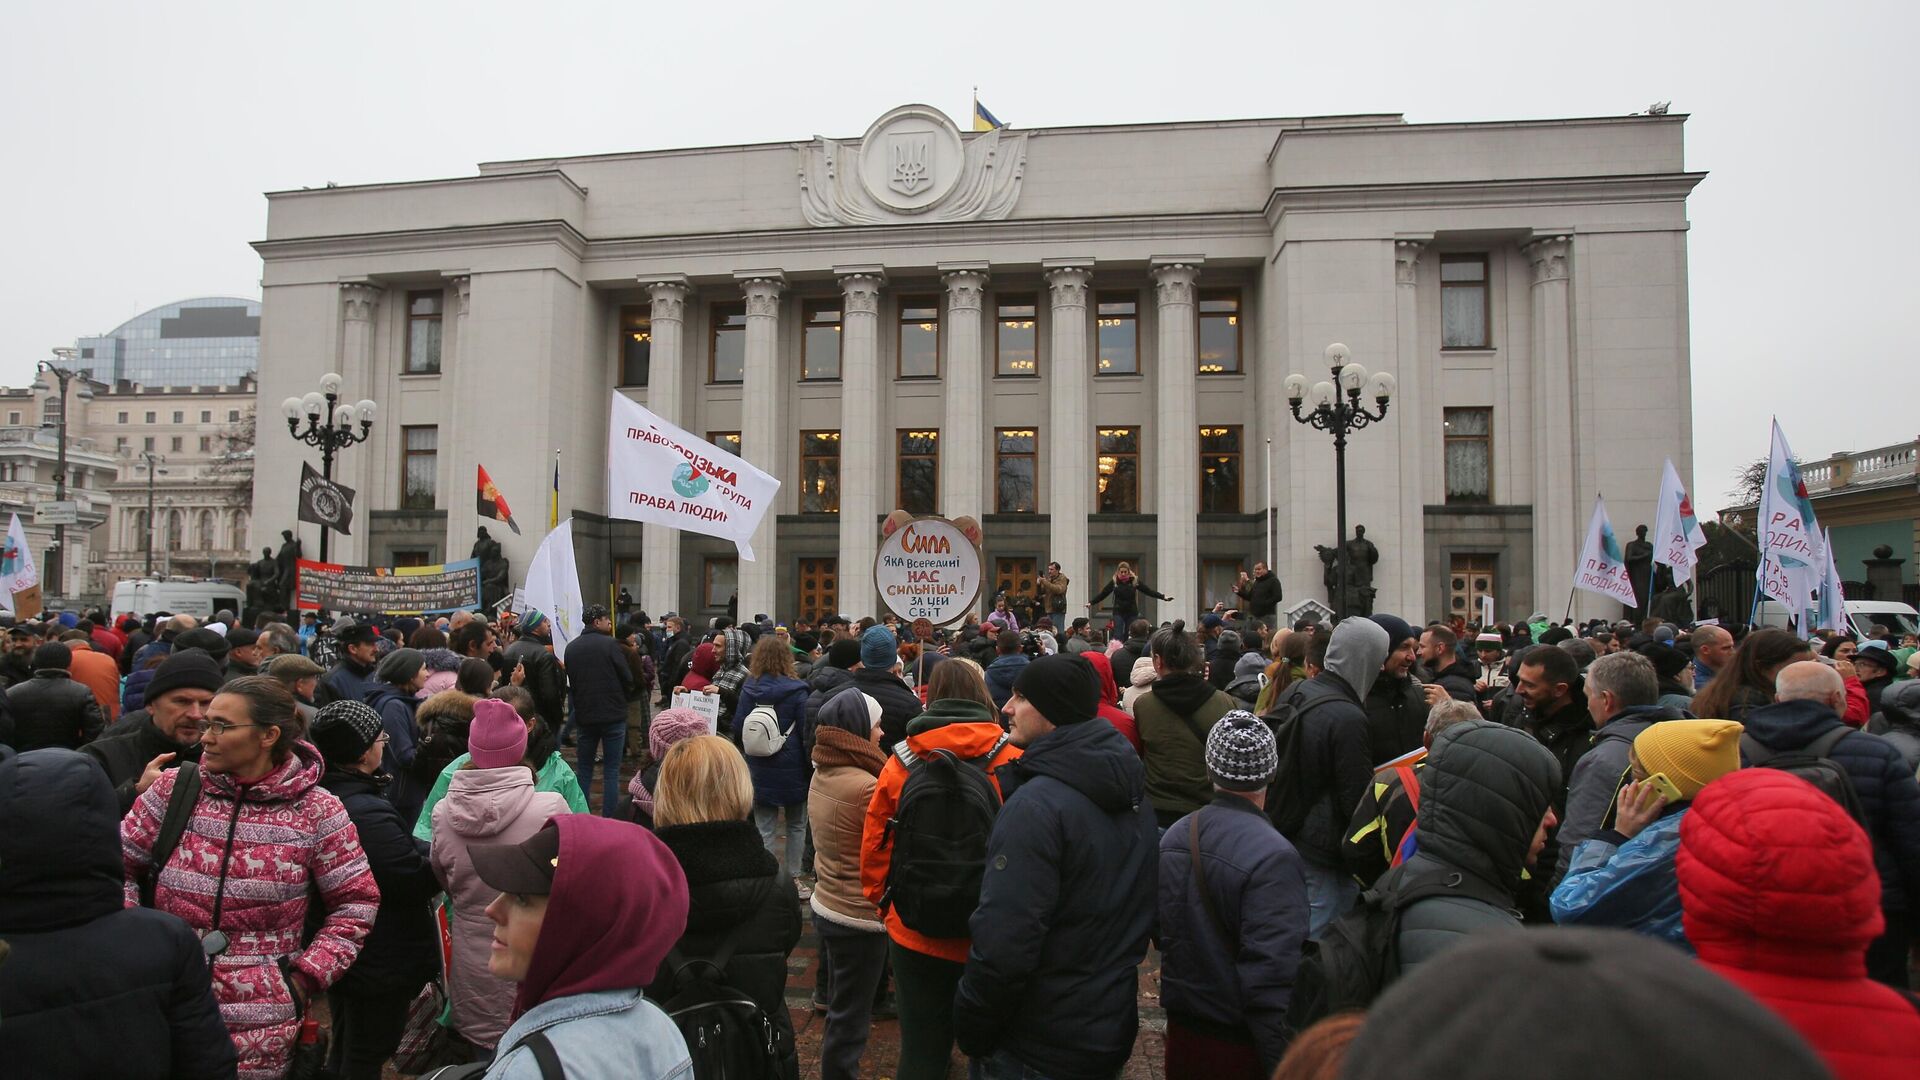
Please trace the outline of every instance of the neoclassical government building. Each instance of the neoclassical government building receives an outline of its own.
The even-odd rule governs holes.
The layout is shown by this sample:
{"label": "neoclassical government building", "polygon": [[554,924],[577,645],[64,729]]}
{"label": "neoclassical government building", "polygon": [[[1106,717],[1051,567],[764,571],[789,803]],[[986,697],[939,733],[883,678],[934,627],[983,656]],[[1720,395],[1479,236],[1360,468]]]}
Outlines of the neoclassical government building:
{"label": "neoclassical government building", "polygon": [[[1284,378],[1326,379],[1329,343],[1399,383],[1384,421],[1353,434],[1348,454],[1349,516],[1379,548],[1376,608],[1419,618],[1475,609],[1489,592],[1502,619],[1563,608],[1594,493],[1604,491],[1621,535],[1650,520],[1663,457],[1691,473],[1686,197],[1705,174],[1686,170],[1681,114],[1422,125],[1377,115],[962,131],[937,108],[908,104],[852,137],[487,163],[474,176],[270,193],[258,387],[264,417],[337,370],[347,399],[380,402],[370,440],[343,452],[336,476],[359,493],[354,535],[334,539],[334,559],[385,566],[465,557],[478,521],[470,484],[482,463],[513,507],[525,535],[494,526],[519,580],[541,537],[558,451],[560,512],[572,515],[586,591],[616,580],[650,612],[716,613],[736,591],[742,615],[876,611],[872,564],[883,516],[895,509],[979,518],[993,583],[1022,589],[1052,559],[1071,577],[1074,611],[1126,560],[1183,613],[1227,594],[1238,570],[1272,556],[1292,604],[1326,597],[1316,546],[1336,542],[1333,440],[1291,417]],[[757,561],[739,562],[730,543],[606,518],[608,393],[615,390],[766,469],[784,485],[753,541]],[[293,523],[303,446],[263,422],[256,454],[256,532]],[[1616,610],[1583,594],[1576,610]]]}

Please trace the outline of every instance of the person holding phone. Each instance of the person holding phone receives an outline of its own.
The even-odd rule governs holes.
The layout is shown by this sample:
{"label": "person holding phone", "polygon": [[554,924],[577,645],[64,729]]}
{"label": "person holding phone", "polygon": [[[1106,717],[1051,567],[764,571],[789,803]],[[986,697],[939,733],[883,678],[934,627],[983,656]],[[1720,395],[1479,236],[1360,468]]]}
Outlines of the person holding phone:
{"label": "person holding phone", "polygon": [[1692,951],[1683,931],[1675,865],[1681,822],[1693,798],[1712,781],[1739,768],[1742,726],[1730,720],[1668,720],[1645,728],[1633,740],[1630,755],[1632,781],[1619,789],[1611,825],[1582,842],[1573,853],[1568,872],[1550,897],[1551,911],[1557,924],[1619,927],[1666,940]]}

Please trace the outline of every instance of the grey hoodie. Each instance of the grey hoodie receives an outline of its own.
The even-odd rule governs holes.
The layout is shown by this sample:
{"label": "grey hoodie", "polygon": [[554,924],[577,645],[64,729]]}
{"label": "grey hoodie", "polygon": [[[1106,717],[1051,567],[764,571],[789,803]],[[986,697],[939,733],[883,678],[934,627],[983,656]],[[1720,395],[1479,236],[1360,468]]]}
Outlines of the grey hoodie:
{"label": "grey hoodie", "polygon": [[1388,634],[1380,625],[1367,618],[1349,617],[1335,627],[1329,645],[1325,670],[1337,676],[1352,689],[1357,701],[1364,702],[1381,670],[1390,646]]}

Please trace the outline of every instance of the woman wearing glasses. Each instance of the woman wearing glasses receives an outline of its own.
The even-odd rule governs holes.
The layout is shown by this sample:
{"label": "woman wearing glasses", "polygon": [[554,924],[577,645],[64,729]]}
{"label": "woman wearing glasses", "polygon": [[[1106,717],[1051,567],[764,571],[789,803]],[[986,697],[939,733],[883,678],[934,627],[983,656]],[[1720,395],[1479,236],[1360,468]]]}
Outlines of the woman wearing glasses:
{"label": "woman wearing glasses", "polygon": [[[287,689],[272,677],[251,676],[225,684],[199,723],[201,755],[198,769],[166,771],[140,796],[120,827],[129,902],[137,900],[150,880],[152,906],[180,917],[200,936],[213,966],[214,994],[235,1046],[242,1080],[277,1080],[287,1073],[305,1010],[313,995],[330,987],[353,965],[376,914],[379,894],[356,831],[339,799],[319,785],[324,763],[313,745],[295,741],[295,701]],[[152,852],[176,790],[194,801],[179,843],[156,869]],[[302,946],[308,907],[316,899],[325,912],[309,945]]]}

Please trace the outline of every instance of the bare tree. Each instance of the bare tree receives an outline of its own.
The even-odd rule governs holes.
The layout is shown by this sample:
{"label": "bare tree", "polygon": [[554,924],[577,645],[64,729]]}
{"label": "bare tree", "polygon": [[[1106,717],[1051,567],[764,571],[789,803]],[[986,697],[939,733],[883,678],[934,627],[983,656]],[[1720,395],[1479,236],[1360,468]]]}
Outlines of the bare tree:
{"label": "bare tree", "polygon": [[1769,458],[1761,457],[1739,468],[1735,471],[1736,492],[1744,504],[1757,504],[1763,490],[1769,466]]}

